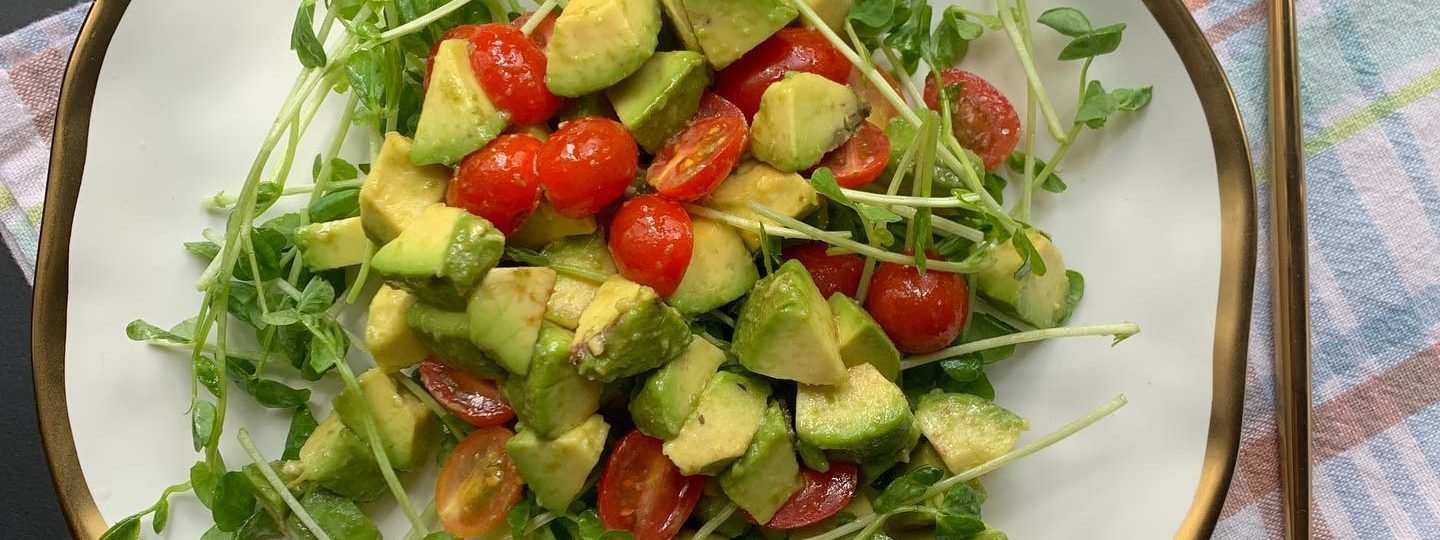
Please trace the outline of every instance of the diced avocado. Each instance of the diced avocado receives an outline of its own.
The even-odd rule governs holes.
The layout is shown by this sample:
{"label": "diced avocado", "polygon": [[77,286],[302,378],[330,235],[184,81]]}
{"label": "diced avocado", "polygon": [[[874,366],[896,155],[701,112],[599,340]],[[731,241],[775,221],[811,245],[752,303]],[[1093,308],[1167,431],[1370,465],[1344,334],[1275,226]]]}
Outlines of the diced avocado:
{"label": "diced avocado", "polygon": [[411,162],[412,140],[394,132],[387,134],[379,153],[372,162],[370,171],[363,182],[359,194],[360,218],[366,234],[371,240],[383,245],[397,237],[426,207],[443,200],[452,174],[449,168],[442,166],[416,166]]}
{"label": "diced avocado", "polygon": [[553,438],[575,427],[598,410],[604,385],[582,378],[569,360],[569,348],[574,336],[571,332],[551,323],[543,323],[535,348],[528,375],[524,377],[510,377],[503,382],[501,387],[520,421],[542,437]]}
{"label": "diced avocado", "polygon": [[701,394],[725,359],[724,352],[704,338],[696,336],[681,355],[647,376],[643,386],[629,402],[629,410],[637,428],[648,435],[667,440],[674,439],[698,404]]}
{"label": "diced avocado", "polygon": [[1032,270],[1017,280],[1014,276],[1024,261],[1012,242],[1006,242],[995,250],[995,263],[975,275],[977,294],[999,309],[1037,328],[1050,328],[1060,325],[1068,315],[1067,298],[1070,291],[1070,283],[1061,253],[1048,237],[1034,230],[1029,230],[1025,234],[1039,254],[1047,271],[1042,277]]}
{"label": "diced avocado", "polygon": [[609,100],[603,90],[567,100],[559,113],[561,123],[585,117],[600,117],[612,119],[616,119],[617,115]]}
{"label": "diced avocado", "polygon": [[547,303],[556,282],[556,273],[552,269],[540,267],[515,267],[490,270],[472,294],[466,311],[470,319],[470,340],[487,356],[516,376],[528,373],[533,350],[540,331]]}
{"label": "diced avocado", "polygon": [[[359,540],[383,540],[383,536],[373,521],[367,517],[354,501],[322,489],[316,489],[305,494],[297,502],[309,513],[315,523],[330,539]],[[316,540],[317,536],[310,531],[299,519],[297,515],[293,514],[286,520],[287,528],[296,540]],[[243,534],[236,534],[235,538],[248,538]]]}
{"label": "diced avocado", "polygon": [[703,51],[685,10],[682,0],[661,0],[666,19],[686,50],[697,52]]}
{"label": "diced avocado", "polygon": [[[244,466],[241,470],[252,489],[256,499],[260,504],[263,510],[278,521],[282,521],[288,516],[290,511],[277,489],[270,483],[261,470],[258,462]],[[297,491],[314,488],[303,483],[304,466],[298,460],[290,461],[282,461],[278,460],[269,462],[269,466],[282,483]]]}
{"label": "diced avocado", "polygon": [[437,419],[432,411],[407,390],[400,387],[393,376],[376,369],[372,369],[358,376],[357,380],[362,396],[357,396],[348,388],[337,394],[333,401],[336,415],[364,441],[363,422],[366,407],[393,467],[400,470],[409,470],[421,464],[438,439],[439,432]]}
{"label": "diced avocado", "polygon": [[485,379],[498,379],[506,376],[506,371],[491,360],[473,344],[470,338],[470,319],[466,313],[448,310],[424,303],[414,303],[405,314],[405,321],[414,336],[444,364]]}
{"label": "diced avocado", "polygon": [[951,471],[962,472],[1009,452],[1023,431],[1028,430],[1028,420],[989,401],[974,395],[936,392],[922,396],[916,409],[916,420],[926,438],[935,448]]}
{"label": "diced avocado", "polygon": [[716,475],[732,462],[744,455],[764,418],[771,389],[770,384],[762,378],[740,373],[722,371],[715,374],[701,395],[698,405],[684,424],[678,436],[662,445],[663,451],[684,475]]}
{"label": "diced avocado", "polygon": [[374,500],[387,489],[373,453],[357,434],[345,425],[338,415],[332,415],[316,427],[299,451],[299,461],[303,470],[303,478],[346,497],[360,501]]}
{"label": "diced avocado", "polygon": [[296,229],[294,239],[296,247],[300,249],[304,264],[313,271],[319,271],[363,264],[369,241],[358,216],[334,221],[310,224]]}
{"label": "diced avocado", "polygon": [[522,478],[534,493],[539,504],[553,512],[564,513],[583,489],[589,475],[598,462],[605,445],[609,427],[600,415],[592,415],[584,422],[554,439],[545,439],[523,426],[507,441],[506,448]]}
{"label": "diced avocado", "polygon": [[541,200],[535,211],[525,221],[522,226],[507,238],[507,244],[527,249],[540,249],[551,243],[566,237],[592,234],[597,228],[594,217],[572,218],[561,215],[548,201]]}
{"label": "diced avocado", "polygon": [[738,231],[731,227],[704,218],[692,217],[693,248],[690,262],[678,287],[666,300],[687,316],[711,311],[744,296],[758,279],[758,273],[751,254]]}
{"label": "diced avocado", "polygon": [[[845,34],[844,22],[855,0],[801,0],[808,4],[831,30],[841,35]],[[811,26],[807,20],[805,26]]]}
{"label": "diced avocado", "polygon": [[600,285],[593,299],[580,316],[574,342],[571,347],[571,359],[578,367],[581,374],[593,380],[608,382],[648,371],[664,364],[679,355],[691,341],[692,335],[688,326],[678,311],[664,303],[653,289],[615,276]]}
{"label": "diced avocado", "polygon": [[639,145],[649,153],[656,154],[669,138],[679,131],[695,116],[703,92],[710,82],[710,73],[701,54],[688,51],[656,52],[636,73],[605,91],[622,123],[629,129]]}
{"label": "diced avocado", "polygon": [[767,523],[775,513],[803,484],[786,413],[778,403],[771,402],[765,413],[764,419],[744,455],[719,476],[719,482],[726,494],[741,508],[745,510],[760,523]]}
{"label": "diced avocado", "polygon": [[[545,247],[543,254],[555,263],[573,266],[611,276],[617,273],[615,263],[602,235],[593,234],[563,238],[551,243]],[[547,306],[546,319],[568,329],[575,329],[585,308],[589,306],[601,284],[562,274],[557,277],[556,286]]]}
{"label": "diced avocado", "polygon": [[[750,219],[774,224],[769,219],[758,216],[747,206],[753,201],[788,216],[798,219],[819,206],[819,196],[806,179],[798,174],[782,172],[764,163],[748,160],[737,165],[732,174],[704,199],[703,204],[715,209]],[[759,234],[748,231],[740,231],[748,248],[753,252],[759,248]]]}
{"label": "diced avocado", "polygon": [[838,292],[830,297],[828,303],[836,321],[841,358],[847,368],[864,363],[873,364],[888,380],[895,381],[900,371],[901,354],[880,326],[857,301]]}
{"label": "diced avocado", "polygon": [[500,259],[504,246],[504,236],[487,221],[458,208],[437,204],[426,208],[400,236],[379,249],[371,260],[373,270],[393,285],[416,294],[421,300],[446,308],[461,309],[465,306],[469,293],[482,278]]}
{"label": "diced avocado", "polygon": [[683,0],[685,11],[699,45],[711,65],[717,70],[726,67],[795,19],[799,12],[787,0]]}
{"label": "diced avocado", "polygon": [[904,393],[870,364],[862,364],[848,369],[843,380],[832,386],[799,385],[796,400],[796,429],[800,439],[828,452],[833,458],[860,463],[893,462],[897,456],[904,457],[918,440],[919,431],[915,429],[915,420]]}
{"label": "diced avocado", "polygon": [[557,19],[549,47],[546,83],[551,91],[560,96],[577,97],[607,88],[619,82],[638,70],[655,51],[661,26],[659,0],[572,0]]}
{"label": "diced avocado", "polygon": [[758,281],[741,308],[737,321],[731,351],[748,370],[770,377],[817,385],[836,384],[846,377],[846,369],[839,352],[836,326],[829,307],[807,271],[798,261],[789,260],[774,273]]}
{"label": "diced avocado", "polygon": [[[691,516],[690,524],[699,527],[715,518],[731,504],[730,499],[724,494],[717,481],[711,480],[706,485],[702,495]],[[712,540],[717,538],[727,539],[739,537],[749,530],[750,524],[745,520],[741,512],[733,512],[711,535]]]}
{"label": "diced avocado", "polygon": [[487,144],[504,130],[509,116],[495,107],[481,86],[470,61],[470,42],[460,39],[450,39],[440,43],[433,58],[433,67],[416,129],[414,148],[411,153],[412,162],[417,165],[453,164]]}
{"label": "diced avocado", "polygon": [[416,301],[415,295],[383,284],[377,291],[370,303],[364,336],[367,349],[380,368],[388,372],[395,372],[416,364],[430,354],[429,350],[412,331],[406,321],[406,314]]}
{"label": "diced avocado", "polygon": [[765,90],[752,125],[752,152],[757,159],[768,163],[783,171],[796,171],[809,169],[819,163],[826,153],[838,147],[851,137],[869,113],[867,105],[847,86],[812,73],[792,72]]}

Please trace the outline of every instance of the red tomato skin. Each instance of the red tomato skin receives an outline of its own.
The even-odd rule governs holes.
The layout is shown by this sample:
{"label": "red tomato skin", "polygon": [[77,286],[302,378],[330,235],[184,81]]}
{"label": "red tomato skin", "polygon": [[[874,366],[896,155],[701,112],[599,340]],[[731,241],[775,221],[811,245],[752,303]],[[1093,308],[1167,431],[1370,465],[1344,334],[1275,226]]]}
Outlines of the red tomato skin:
{"label": "red tomato skin", "polygon": [[869,122],[864,122],[854,135],[839,147],[825,156],[817,167],[829,167],[838,185],[848,188],[860,188],[874,181],[883,173],[888,163],[891,147],[888,137],[881,128]]}
{"label": "red tomato skin", "polygon": [[452,180],[447,189],[446,201],[448,205],[462,208],[491,222],[501,232],[508,236],[518,229],[540,202],[540,184],[535,162],[543,143],[531,135],[513,134],[501,136],[463,159],[456,169]]}
{"label": "red tomato skin", "polygon": [[799,261],[807,270],[823,296],[827,298],[836,293],[840,293],[853,298],[858,292],[863,273],[864,259],[858,255],[852,254],[827,255],[828,245],[818,241],[792,246],[783,250],[782,255],[787,260],[791,259]]}
{"label": "red tomato skin", "polygon": [[849,61],[816,30],[800,28],[784,28],[716,74],[713,91],[733,103],[751,120],[758,110],[764,91],[772,84],[782,79],[787,72],[793,71],[814,73],[841,84],[846,84],[851,68]]}
{"label": "red tomato skin", "polygon": [[426,72],[425,82],[427,88],[434,55],[439,43],[449,39],[463,39],[469,41],[471,66],[487,95],[496,106],[509,114],[512,125],[523,126],[542,122],[553,116],[563,104],[563,99],[551,93],[544,81],[548,63],[544,50],[514,26],[497,23],[458,26],[446,32],[432,49]]}
{"label": "red tomato skin", "polygon": [[708,91],[703,94],[695,119],[691,122],[699,121],[701,119],[720,117],[731,117],[736,118],[744,122],[746,118],[743,112],[733,103],[717,94]]}
{"label": "red tomato skin", "polygon": [[963,275],[930,270],[921,275],[916,267],[891,263],[880,263],[875,271],[866,303],[867,310],[891,339],[900,351],[911,354],[924,354],[937,351],[951,344],[961,334],[969,313],[968,287]]}
{"label": "red tomato skin", "polygon": [[420,365],[419,370],[423,384],[432,397],[448,411],[472,426],[483,428],[504,425],[515,417],[513,409],[503,398],[493,381],[478,378],[463,371],[446,366],[432,359],[425,359]]}
{"label": "red tomato skin", "polygon": [[[536,26],[529,36],[530,40],[543,50],[548,51],[548,46],[553,36],[556,21],[558,20],[558,14],[552,11],[546,15],[544,20]],[[511,23],[517,28],[521,28],[534,16],[534,12],[526,12]]]}
{"label": "red tomato skin", "polygon": [[[986,170],[993,170],[1015,149],[1019,142],[1021,130],[1018,114],[1008,99],[995,87],[983,78],[971,72],[955,68],[947,68],[940,73],[946,85],[961,85],[958,107],[952,111],[952,129],[961,146],[974,152],[981,157]],[[934,77],[928,77],[923,94],[927,107],[937,111],[941,110],[938,90]]]}
{"label": "red tomato skin", "polygon": [[650,194],[639,196],[624,203],[613,217],[609,230],[609,248],[621,275],[637,283],[651,287],[660,295],[667,296],[677,288],[688,266],[693,250],[693,226],[689,215],[681,205],[657,195]]}
{"label": "red tomato skin", "polygon": [[[478,429],[466,436],[447,457],[441,468],[436,484],[436,506],[442,525],[450,534],[460,537],[477,536],[503,525],[506,512],[521,500],[524,490],[520,476],[505,447],[505,443],[514,434],[508,428],[498,426]],[[481,482],[485,491],[483,498],[468,497],[463,488],[474,487],[471,475],[482,465],[493,465],[499,470],[487,471],[491,475]],[[471,458],[475,453],[483,453],[482,458]],[[452,500],[455,496],[465,497],[460,500]],[[489,463],[479,463],[485,457]]]}
{"label": "red tomato skin", "polygon": [[695,201],[707,195],[728,177],[748,146],[749,132],[743,118],[739,115],[731,116],[723,114],[694,120],[668,141],[655,158],[646,174],[646,182],[667,198],[684,201]]}
{"label": "red tomato skin", "polygon": [[593,215],[620,198],[635,176],[639,161],[639,149],[629,131],[617,121],[599,117],[586,117],[564,123],[544,144],[539,153],[537,167],[547,198],[562,215],[577,218]]}
{"label": "red tomato skin", "polygon": [[663,453],[661,440],[645,435],[637,430],[633,430],[618,441],[606,463],[598,485],[597,507],[602,522],[608,529],[629,531],[639,540],[668,540],[675,536],[693,511],[704,489],[705,476],[682,476],[678,469]]}
{"label": "red tomato skin", "polygon": [[[791,530],[818,523],[836,514],[851,502],[858,488],[859,473],[858,466],[850,463],[838,462],[831,462],[828,470],[824,473],[806,469],[802,470],[804,481],[802,488],[788,499],[764,527],[777,530]],[[753,524],[755,520],[746,512],[745,518]]]}

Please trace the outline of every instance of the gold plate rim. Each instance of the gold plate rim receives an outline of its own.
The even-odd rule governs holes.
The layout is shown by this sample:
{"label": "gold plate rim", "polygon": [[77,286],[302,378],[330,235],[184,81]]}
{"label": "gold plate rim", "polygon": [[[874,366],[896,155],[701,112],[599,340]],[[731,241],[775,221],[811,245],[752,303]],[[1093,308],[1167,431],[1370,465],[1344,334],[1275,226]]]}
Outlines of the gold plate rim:
{"label": "gold plate rim", "polygon": [[[1214,376],[1209,430],[1196,495],[1174,538],[1208,539],[1218,519],[1237,459],[1243,404],[1244,378],[1257,252],[1256,202],[1249,153],[1242,120],[1227,78],[1207,40],[1181,0],[1143,0],[1179,54],[1201,102],[1214,147],[1221,203],[1221,269],[1214,341]],[[96,0],[80,31],[65,74],[58,105],[32,307],[32,367],[42,441],[63,511],[75,538],[97,539],[106,527],[80,467],[69,420],[64,377],[70,235],[88,147],[88,130],[96,85],[107,48],[131,0]]]}

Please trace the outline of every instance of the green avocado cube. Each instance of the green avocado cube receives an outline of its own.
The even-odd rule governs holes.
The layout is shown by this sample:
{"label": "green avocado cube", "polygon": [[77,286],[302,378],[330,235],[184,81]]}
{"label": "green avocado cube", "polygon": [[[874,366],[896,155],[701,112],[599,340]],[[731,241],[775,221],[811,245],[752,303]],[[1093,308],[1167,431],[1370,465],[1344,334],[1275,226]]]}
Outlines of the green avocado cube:
{"label": "green avocado cube", "polygon": [[1037,328],[1050,328],[1060,325],[1069,315],[1070,280],[1060,251],[1046,235],[1034,230],[1029,230],[1025,234],[1039,254],[1046,268],[1045,275],[1039,275],[1032,270],[1017,280],[1014,275],[1024,262],[1012,242],[1007,242],[995,249],[995,263],[975,275],[977,294],[999,309]]}
{"label": "green avocado cube", "polygon": [[436,416],[420,399],[401,387],[392,376],[376,368],[361,374],[357,379],[360,396],[347,387],[334,397],[333,403],[336,414],[344,424],[366,441],[364,418],[369,416],[378,432],[379,437],[393,467],[399,470],[409,470],[421,465],[438,440],[439,426]]}
{"label": "green avocado cube", "polygon": [[363,182],[358,197],[361,223],[366,235],[377,244],[385,244],[397,237],[428,206],[443,201],[452,174],[449,168],[437,165],[416,166],[411,161],[412,141],[403,135],[392,132],[387,134],[378,154],[372,161],[370,170]]}
{"label": "green avocado cube", "polygon": [[655,51],[662,24],[658,0],[571,0],[557,19],[549,46],[546,84],[553,94],[568,97],[578,97],[610,87],[636,72]]}
{"label": "green avocado cube", "polygon": [[762,378],[740,373],[722,371],[715,374],[703,392],[696,408],[682,427],[678,436],[662,445],[663,452],[687,476],[698,474],[713,475],[720,473],[732,462],[744,455],[763,420],[771,390],[770,384]]}
{"label": "green avocado cube", "polygon": [[832,386],[800,385],[797,390],[795,409],[797,433],[801,441],[826,451],[833,458],[862,464],[877,463],[891,463],[906,456],[920,436],[906,397],[899,387],[884,377],[872,364],[860,364],[847,370],[842,381]]}
{"label": "green avocado cube", "polygon": [[701,54],[689,51],[657,52],[636,73],[605,91],[622,123],[629,129],[641,148],[652,154],[657,153],[670,137],[679,132],[696,114],[702,94],[710,81],[710,73]]}
{"label": "green avocado cube", "polygon": [[752,153],[758,159],[786,172],[806,170],[818,164],[825,154],[838,147],[850,138],[869,114],[868,105],[848,86],[811,73],[791,72],[786,77],[767,88],[762,96],[760,107],[752,122]]}
{"label": "green avocado cube", "polygon": [[378,367],[388,372],[395,372],[416,364],[430,355],[430,351],[406,323],[406,314],[416,302],[416,297],[408,292],[382,284],[370,301],[364,336],[366,348],[374,359]]}
{"label": "green avocado cube", "polygon": [[490,142],[504,130],[508,122],[508,115],[495,107],[482,87],[470,61],[470,42],[462,39],[448,39],[439,44],[433,57],[433,66],[417,126],[411,158],[415,165],[453,164]]}
{"label": "green avocado cube", "polygon": [[968,394],[934,392],[921,397],[916,409],[916,420],[922,432],[940,455],[948,469],[957,473],[964,472],[1010,451],[1022,432],[1030,427],[1026,419],[983,398]]}
{"label": "green avocado cube", "polygon": [[679,39],[686,50],[704,53],[685,10],[682,0],[661,0],[663,11],[666,17],[666,21]]}
{"label": "green avocado cube", "polygon": [[591,472],[598,463],[606,442],[609,426],[600,415],[592,415],[582,423],[553,439],[545,439],[522,425],[514,436],[507,441],[506,448],[522,478],[534,493],[539,504],[552,512],[564,513],[581,492]]}
{"label": "green avocado cube", "polygon": [[299,461],[302,471],[302,478],[348,498],[363,502],[376,499],[387,489],[373,453],[357,434],[343,423],[338,415],[332,415],[316,427],[299,451]]}
{"label": "green avocado cube", "polygon": [[470,339],[483,353],[515,375],[524,375],[528,372],[533,350],[540,331],[547,303],[556,282],[556,271],[543,267],[515,267],[490,270],[472,294],[466,310],[470,320]]}
{"label": "green avocado cube", "polygon": [[722,69],[738,59],[795,19],[798,14],[797,9],[786,0],[683,0],[683,5],[697,42],[714,69]]}
{"label": "green avocado cube", "polygon": [[690,261],[679,285],[666,301],[686,315],[694,315],[714,310],[744,296],[759,278],[756,265],[740,234],[732,227],[703,218],[692,217],[693,250]]}
{"label": "green avocado cube", "polygon": [[797,260],[786,261],[775,273],[758,281],[741,308],[736,324],[732,352],[747,370],[770,377],[815,385],[828,385],[840,382],[847,374],[839,351],[836,326],[829,307],[807,271]]}
{"label": "green avocado cube", "polygon": [[[829,29],[841,35],[845,35],[845,19],[854,4],[854,0],[799,0],[808,4]],[[805,27],[811,27],[810,21],[805,21]]]}
{"label": "green avocado cube", "polygon": [[767,523],[784,503],[804,485],[789,428],[789,423],[783,408],[777,403],[771,402],[765,413],[764,418],[746,453],[719,477],[719,482],[726,495],[760,523]]}
{"label": "green avocado cube", "polygon": [[888,380],[895,381],[900,373],[901,354],[880,326],[857,301],[839,292],[830,297],[828,303],[836,320],[841,358],[847,368],[864,363],[873,364]]}
{"label": "green avocado cube", "polygon": [[[772,220],[757,215],[749,207],[750,202],[756,202],[789,217],[799,219],[819,206],[819,195],[805,178],[793,172],[782,172],[764,163],[752,160],[746,160],[737,165],[731,175],[702,201],[704,206],[749,219],[774,224]],[[741,236],[752,253],[760,247],[758,232],[740,231]]]}
{"label": "green avocado cube", "polygon": [[[542,254],[555,263],[581,268],[607,276],[613,276],[618,272],[602,234],[589,234],[581,236],[574,236],[556,240],[545,247]],[[559,275],[547,306],[546,319],[570,330],[577,328],[581,314],[590,304],[601,284],[567,275]]]}
{"label": "green avocado cube", "polygon": [[379,249],[372,258],[372,269],[390,283],[415,294],[423,301],[451,309],[463,309],[471,291],[499,260],[504,250],[504,236],[487,221],[458,208],[435,204],[427,208],[394,240]]}
{"label": "green avocado cube", "polygon": [[405,314],[405,323],[412,331],[413,336],[442,363],[481,378],[490,379],[502,379],[508,373],[484,354],[470,339],[470,319],[467,313],[448,310],[424,303],[414,303]]}
{"label": "green avocado cube", "polygon": [[546,438],[556,437],[578,425],[599,409],[604,386],[581,376],[570,362],[569,350],[573,337],[573,333],[549,322],[543,324],[536,343],[528,375],[506,378],[501,387],[520,421],[529,429]]}
{"label": "green avocado cube", "polygon": [[589,235],[597,231],[597,225],[594,217],[573,218],[562,215],[547,201],[542,200],[531,214],[515,232],[506,238],[507,244],[527,249],[540,249],[551,243],[567,237]]}
{"label": "green avocado cube", "polygon": [[706,339],[696,336],[690,343],[684,353],[649,375],[641,388],[630,401],[629,410],[637,428],[648,435],[665,440],[674,439],[697,406],[703,391],[726,358],[725,353]]}
{"label": "green avocado cube", "polygon": [[308,224],[295,230],[295,246],[300,249],[303,263],[314,272],[363,264],[369,243],[359,217],[352,217],[335,221]]}
{"label": "green avocado cube", "polygon": [[571,352],[571,359],[578,367],[581,374],[593,380],[608,382],[645,372],[663,365],[683,352],[693,337],[690,329],[678,311],[664,303],[652,288],[634,283],[617,276],[601,284],[593,299],[580,316]]}

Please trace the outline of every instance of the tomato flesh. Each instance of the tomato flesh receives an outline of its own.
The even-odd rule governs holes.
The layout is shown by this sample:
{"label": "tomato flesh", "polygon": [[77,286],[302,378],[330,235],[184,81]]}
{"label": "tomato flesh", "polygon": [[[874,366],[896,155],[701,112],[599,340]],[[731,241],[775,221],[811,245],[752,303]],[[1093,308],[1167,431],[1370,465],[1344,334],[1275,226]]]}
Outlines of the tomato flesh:
{"label": "tomato flesh", "polygon": [[677,288],[689,264],[693,249],[693,226],[689,215],[681,205],[657,195],[650,194],[637,197],[624,203],[614,215],[609,230],[609,248],[620,274],[631,281],[654,288],[659,295],[668,296]]}
{"label": "tomato flesh", "polygon": [[576,218],[593,215],[621,197],[635,176],[639,160],[638,146],[627,129],[617,121],[599,117],[586,117],[564,123],[544,144],[540,150],[537,168],[546,196],[560,214]]}
{"label": "tomato flesh", "polygon": [[543,122],[553,116],[563,104],[563,100],[550,92],[545,82],[547,59],[543,49],[515,27],[507,24],[492,23],[477,25],[460,25],[446,32],[432,49],[426,71],[425,82],[427,89],[434,56],[440,42],[450,39],[464,39],[470,43],[470,62],[480,84],[495,105],[508,113],[512,124],[522,126]]}
{"label": "tomato flesh", "polygon": [[668,540],[674,536],[689,517],[702,493],[705,481],[703,476],[684,477],[675,465],[662,453],[662,441],[634,430],[619,440],[606,463],[599,482],[597,502],[599,516],[607,529],[629,531],[639,540]]}
{"label": "tomato flesh", "polygon": [[[548,51],[548,46],[553,36],[556,21],[558,20],[558,15],[552,10],[532,31],[529,36],[530,40],[542,49]],[[522,28],[534,16],[534,12],[528,12],[513,20],[511,24],[517,28]]]}
{"label": "tomato flesh", "polygon": [[420,365],[419,370],[422,382],[430,395],[449,412],[472,426],[485,428],[502,425],[516,417],[514,411],[504,399],[493,381],[478,378],[463,371],[446,366],[432,359],[425,359]]}
{"label": "tomato flesh", "polygon": [[[874,84],[858,69],[852,69],[849,76],[848,83],[851,87],[862,100],[870,105],[871,113],[867,120],[883,129],[888,126],[891,120],[899,114],[896,108]],[[886,71],[879,71],[880,74],[897,96],[902,94],[900,86]]]}
{"label": "tomato flesh", "polygon": [[[848,505],[857,491],[859,472],[857,465],[841,462],[832,462],[826,472],[819,472],[808,469],[802,471],[804,485],[801,489],[790,497],[764,526],[776,530],[789,530],[804,527],[818,523],[836,514]],[[747,513],[745,517],[753,523],[755,521]]]}
{"label": "tomato flesh", "polygon": [[702,198],[728,177],[748,145],[749,133],[743,117],[723,115],[694,120],[668,141],[647,170],[646,181],[661,194],[674,200],[693,201]]}
{"label": "tomato flesh", "polygon": [[[961,146],[974,152],[981,157],[986,170],[993,170],[1017,147],[1020,137],[1020,122],[1016,110],[1007,98],[994,86],[978,75],[958,68],[948,68],[940,73],[945,86],[960,86],[956,102],[952,104],[952,129]],[[934,77],[928,77],[924,92],[925,101],[928,107],[937,111],[941,110],[939,90]]]}
{"label": "tomato flesh", "polygon": [[937,351],[951,344],[961,334],[969,313],[968,289],[964,277],[958,274],[929,270],[922,275],[916,267],[891,263],[881,263],[876,268],[867,298],[866,307],[871,315],[891,339],[900,351],[911,354],[924,354]]}
{"label": "tomato flesh", "polygon": [[707,91],[703,95],[695,117],[692,122],[707,118],[722,117],[732,117],[741,120],[743,123],[746,119],[744,114],[735,104],[724,98],[712,92]]}
{"label": "tomato flesh", "polygon": [[851,69],[849,61],[816,30],[800,28],[785,28],[776,33],[733,63],[716,73],[713,91],[732,102],[751,120],[759,108],[761,98],[768,87],[792,71],[813,73],[842,84],[846,83]]}
{"label": "tomato flesh", "polygon": [[535,162],[543,143],[533,136],[521,134],[501,136],[463,159],[455,171],[452,181],[447,188],[446,201],[448,205],[462,208],[491,222],[501,232],[508,236],[518,229],[540,202],[540,184]]}
{"label": "tomato flesh", "polygon": [[523,489],[521,478],[505,448],[506,442],[514,433],[503,427],[490,427],[476,430],[464,438],[447,457],[439,473],[436,485],[435,507],[442,525],[447,532],[458,537],[478,536],[503,524],[506,513],[521,500]]}
{"label": "tomato flesh", "polygon": [[817,167],[826,167],[830,169],[839,185],[848,188],[860,188],[874,181],[883,173],[888,162],[891,146],[888,137],[880,127],[865,121],[852,137],[839,147],[825,156]]}
{"label": "tomato flesh", "polygon": [[831,255],[827,253],[829,246],[822,242],[810,242],[789,247],[781,253],[786,260],[797,260],[805,267],[823,296],[827,298],[836,293],[844,294],[853,298],[858,292],[862,277],[865,259],[856,254],[843,254]]}

